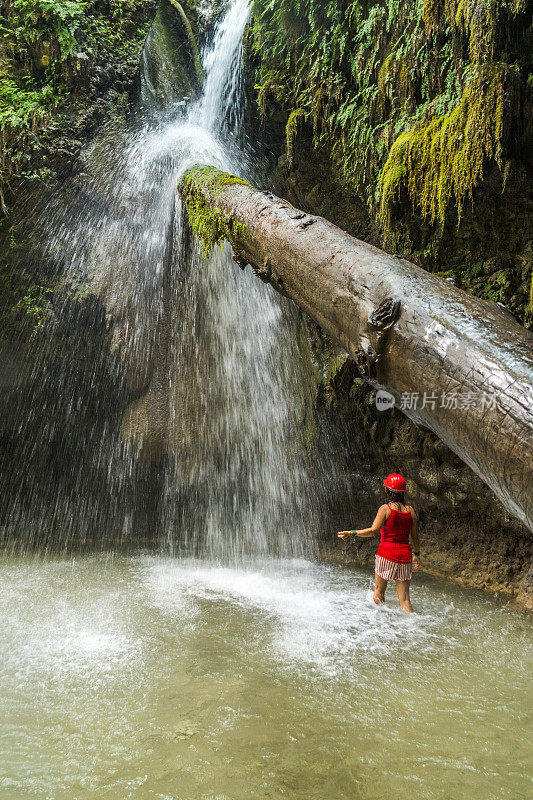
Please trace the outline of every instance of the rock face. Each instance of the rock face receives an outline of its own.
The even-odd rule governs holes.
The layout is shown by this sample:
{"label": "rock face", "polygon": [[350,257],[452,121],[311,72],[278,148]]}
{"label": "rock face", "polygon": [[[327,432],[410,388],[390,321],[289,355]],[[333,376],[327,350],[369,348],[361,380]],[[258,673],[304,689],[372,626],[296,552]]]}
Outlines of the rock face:
{"label": "rock face", "polygon": [[177,2],[177,8],[171,4],[173,0],[160,0],[155,18],[147,38],[143,54],[142,89],[143,100],[157,107],[166,108],[170,102],[179,102],[180,98],[195,96],[198,92],[202,78],[202,69],[192,28],[181,5]]}
{"label": "rock face", "polygon": [[414,424],[396,409],[378,411],[375,404],[375,391],[354,377],[356,370],[350,359],[327,341],[321,332],[315,331],[315,349],[324,364],[323,378],[316,391],[319,427],[318,453],[331,452],[330,474],[336,475],[331,494],[324,498],[323,551],[324,558],[371,565],[378,540],[359,540],[346,546],[335,539],[335,531],[348,528],[365,527],[371,523],[378,507],[384,502],[383,477],[391,472],[401,472],[407,479],[409,499],[419,514],[423,569],[468,585],[511,595],[527,606],[533,607],[533,538],[529,530],[507,514],[498,500],[483,482],[431,432]]}

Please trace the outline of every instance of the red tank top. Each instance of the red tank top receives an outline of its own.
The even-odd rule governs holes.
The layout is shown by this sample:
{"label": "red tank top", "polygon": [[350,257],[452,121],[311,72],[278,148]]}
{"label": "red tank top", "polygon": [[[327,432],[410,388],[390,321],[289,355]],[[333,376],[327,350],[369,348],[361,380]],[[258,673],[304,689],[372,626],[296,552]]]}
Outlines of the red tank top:
{"label": "red tank top", "polygon": [[389,503],[390,515],[381,529],[381,540],[376,554],[391,561],[399,563],[407,562],[412,560],[412,552],[409,542],[410,534],[412,527],[412,520],[411,511],[401,512],[391,508]]}

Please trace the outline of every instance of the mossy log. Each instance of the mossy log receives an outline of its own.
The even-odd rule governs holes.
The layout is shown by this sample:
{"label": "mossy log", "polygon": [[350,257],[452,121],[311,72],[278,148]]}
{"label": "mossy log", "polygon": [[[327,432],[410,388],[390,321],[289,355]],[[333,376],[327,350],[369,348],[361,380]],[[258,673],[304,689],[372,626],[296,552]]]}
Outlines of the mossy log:
{"label": "mossy log", "polygon": [[217,242],[225,235],[230,241],[238,265],[250,265],[257,276],[296,303],[353,356],[362,376],[373,385],[388,390],[408,417],[432,430],[493,489],[509,512],[533,529],[533,337],[502,307],[476,298],[409,262],[356,239],[323,218],[308,215],[283,200],[210,167],[200,166],[188,171],[180,182],[180,191],[190,212],[190,219],[205,241],[206,231],[213,230]]}

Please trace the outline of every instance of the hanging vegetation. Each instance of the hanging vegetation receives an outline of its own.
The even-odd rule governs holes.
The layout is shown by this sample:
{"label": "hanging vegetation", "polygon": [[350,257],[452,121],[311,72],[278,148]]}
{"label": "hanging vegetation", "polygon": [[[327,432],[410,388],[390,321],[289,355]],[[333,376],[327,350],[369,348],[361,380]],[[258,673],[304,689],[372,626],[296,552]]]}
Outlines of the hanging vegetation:
{"label": "hanging vegetation", "polygon": [[294,159],[294,143],[305,121],[311,121],[313,143],[330,151],[345,181],[373,209],[385,230],[391,227],[394,204],[405,188],[415,210],[441,228],[452,205],[460,216],[465,202],[473,198],[473,188],[481,181],[486,163],[493,162],[503,169],[506,157],[505,135],[509,122],[519,126],[528,66],[523,45],[526,0],[414,0],[408,4],[397,0],[274,0],[255,0],[251,42],[256,61],[258,101],[262,116],[280,107],[287,115],[287,158],[290,166]]}
{"label": "hanging vegetation", "polygon": [[473,201],[473,188],[482,180],[484,164],[493,159],[502,169],[502,145],[506,105],[510,106],[510,114],[516,107],[517,73],[503,65],[490,65],[476,69],[459,102],[452,111],[425,124],[421,123],[400,135],[393,145],[379,179],[379,191],[381,199],[380,216],[385,229],[390,227],[392,206],[399,197],[402,187],[406,185],[414,208],[418,208],[424,217],[443,226],[450,203],[454,202],[459,222],[465,200]]}

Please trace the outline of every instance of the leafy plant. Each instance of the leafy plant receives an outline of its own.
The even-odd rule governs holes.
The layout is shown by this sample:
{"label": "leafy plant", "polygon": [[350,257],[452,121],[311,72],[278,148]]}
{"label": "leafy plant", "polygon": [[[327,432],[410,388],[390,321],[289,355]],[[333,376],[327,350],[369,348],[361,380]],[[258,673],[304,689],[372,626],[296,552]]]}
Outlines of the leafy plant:
{"label": "leafy plant", "polygon": [[11,11],[11,32],[12,42],[19,47],[31,47],[38,43],[45,43],[46,49],[50,49],[50,55],[44,55],[45,61],[42,66],[49,66],[52,57],[63,60],[74,50],[76,43],[75,34],[78,28],[86,4],[80,0],[13,0],[10,7]]}
{"label": "leafy plant", "polygon": [[13,309],[14,312],[21,311],[33,319],[33,330],[35,331],[39,329],[43,323],[46,310],[48,303],[48,295],[53,294],[53,289],[43,286],[34,286],[21,299]]}
{"label": "leafy plant", "polygon": [[[0,204],[5,212],[4,188],[11,176],[27,174],[27,163],[38,132],[57,117],[70,93],[76,72],[74,54],[80,48],[93,62],[112,63],[122,60],[134,66],[138,63],[139,47],[145,37],[153,15],[153,0],[112,0],[106,5],[89,3],[85,0],[11,0],[1,5],[0,30]],[[33,171],[34,175],[44,176],[46,170],[42,167]]]}
{"label": "leafy plant", "polygon": [[393,224],[391,209],[405,185],[414,208],[441,227],[451,204],[461,212],[466,197],[472,199],[472,188],[481,180],[485,163],[492,161],[504,167],[505,125],[518,118],[520,103],[520,69],[503,58],[512,45],[519,51],[510,23],[527,8],[524,0],[384,0],[255,0],[251,39],[257,67],[258,102],[262,116],[281,109],[287,116],[287,155],[291,167],[296,136],[306,129],[316,147],[330,152],[347,184],[375,211],[386,229]]}

